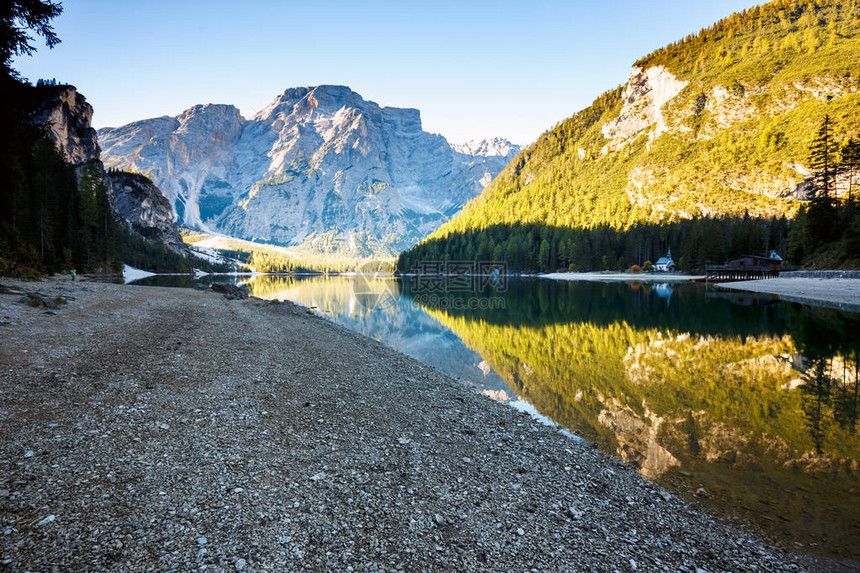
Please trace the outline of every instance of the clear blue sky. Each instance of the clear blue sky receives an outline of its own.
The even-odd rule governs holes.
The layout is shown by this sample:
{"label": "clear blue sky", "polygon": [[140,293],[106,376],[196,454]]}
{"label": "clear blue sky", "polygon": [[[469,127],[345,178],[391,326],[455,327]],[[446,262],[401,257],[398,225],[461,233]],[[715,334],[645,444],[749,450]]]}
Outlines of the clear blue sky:
{"label": "clear blue sky", "polygon": [[51,78],[76,85],[95,108],[94,126],[118,126],[138,119],[177,114],[197,103],[232,103],[248,117],[289,87],[341,83],[383,106],[412,107],[421,110],[425,130],[444,135],[453,142],[499,135],[521,144],[533,141],[540,133],[589,104],[597,95],[626,81],[632,63],[644,55],[735,12],[756,4],[755,0],[388,0],[244,0],[65,0],[63,13],[54,23],[62,43],[49,51],[42,43],[36,56],[19,58],[13,66],[28,79]]}

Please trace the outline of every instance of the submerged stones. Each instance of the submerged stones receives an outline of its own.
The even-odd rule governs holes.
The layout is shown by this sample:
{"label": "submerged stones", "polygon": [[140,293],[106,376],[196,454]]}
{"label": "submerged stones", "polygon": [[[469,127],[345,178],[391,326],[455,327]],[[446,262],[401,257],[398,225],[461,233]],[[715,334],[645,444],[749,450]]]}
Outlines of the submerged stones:
{"label": "submerged stones", "polygon": [[239,300],[248,298],[248,293],[247,289],[231,284],[226,284],[216,283],[211,286],[212,291],[223,294],[228,300]]}

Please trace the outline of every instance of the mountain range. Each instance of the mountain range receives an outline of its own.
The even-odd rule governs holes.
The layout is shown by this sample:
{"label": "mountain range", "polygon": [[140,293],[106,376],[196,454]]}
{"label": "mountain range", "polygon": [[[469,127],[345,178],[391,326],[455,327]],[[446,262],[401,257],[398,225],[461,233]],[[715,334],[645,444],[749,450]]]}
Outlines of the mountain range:
{"label": "mountain range", "polygon": [[393,256],[420,240],[459,211],[466,202],[478,195],[520,149],[502,138],[451,146],[443,136],[423,132],[419,110],[378,106],[345,86],[324,85],[289,89],[247,120],[231,105],[196,105],[176,117],[162,117],[137,121],[121,127],[97,130],[105,166],[145,174],[162,190],[175,209],[177,221],[190,228],[220,233],[248,240],[295,246],[312,253],[360,258]]}

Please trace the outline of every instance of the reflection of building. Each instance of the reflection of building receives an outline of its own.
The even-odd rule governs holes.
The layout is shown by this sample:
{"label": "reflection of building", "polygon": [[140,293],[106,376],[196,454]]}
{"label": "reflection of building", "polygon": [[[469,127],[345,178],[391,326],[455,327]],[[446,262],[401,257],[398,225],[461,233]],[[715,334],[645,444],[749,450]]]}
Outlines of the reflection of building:
{"label": "reflection of building", "polygon": [[669,249],[666,256],[659,258],[654,265],[654,270],[661,272],[672,272],[676,270],[676,266],[672,258],[671,249]]}
{"label": "reflection of building", "polygon": [[661,283],[654,285],[654,292],[660,297],[668,301],[673,293],[673,289],[671,283]]}
{"label": "reflection of building", "polygon": [[733,292],[731,293],[721,293],[725,296],[720,297],[736,305],[751,307],[780,302],[779,295],[763,293],[739,292]]}

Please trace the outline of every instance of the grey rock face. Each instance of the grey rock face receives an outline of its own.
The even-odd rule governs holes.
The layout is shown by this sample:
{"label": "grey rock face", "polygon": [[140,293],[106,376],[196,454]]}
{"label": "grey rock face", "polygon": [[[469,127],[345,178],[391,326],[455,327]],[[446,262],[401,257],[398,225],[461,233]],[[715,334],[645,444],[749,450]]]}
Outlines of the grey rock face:
{"label": "grey rock face", "polygon": [[606,138],[612,140],[613,146],[618,147],[652,126],[656,126],[649,136],[650,141],[669,129],[662,112],[665,104],[677,96],[688,82],[679,80],[663,66],[654,66],[644,70],[635,65],[622,95],[624,103],[619,117],[607,122],[601,130]]}
{"label": "grey rock face", "polygon": [[129,225],[131,229],[147,238],[162,242],[175,252],[182,253],[186,251],[178,227],[174,219],[170,203],[150,179],[142,175],[124,172],[112,171],[106,174],[105,181],[108,197],[113,211]]}
{"label": "grey rock face", "polygon": [[233,106],[217,105],[195,106],[176,118],[157,118],[99,131],[106,164],[147,173],[173,203],[179,220],[186,225],[248,239],[308,247],[316,252],[366,256],[393,255],[418,241],[456,213],[469,200],[477,195],[520,149],[503,139],[456,150],[441,136],[423,132],[418,110],[381,107],[343,86],[321,86],[288,89],[262,110],[246,121]]}
{"label": "grey rock face", "polygon": [[57,86],[44,101],[42,105],[32,118],[33,124],[44,126],[46,136],[54,142],[64,155],[67,161],[73,165],[80,165],[94,159],[99,159],[99,149],[96,131],[91,126],[93,109],[83,96],[77,92],[75,86]]}
{"label": "grey rock face", "polygon": [[[69,163],[75,166],[79,179],[86,171],[104,182],[111,207],[117,216],[128,224],[130,229],[148,239],[165,243],[170,249],[178,253],[184,253],[185,249],[169,202],[151,180],[144,176],[130,173],[116,172],[105,173],[100,157],[100,152],[96,130],[91,127],[93,108],[74,86],[58,86],[54,88],[43,88],[46,97],[31,119],[34,125],[42,125],[47,138],[53,141]],[[179,120],[172,118],[158,118],[127,132],[114,146],[120,150],[136,149],[141,143],[174,131],[180,126]]]}
{"label": "grey rock face", "polygon": [[[116,129],[102,129],[100,138],[106,142],[103,160],[108,168],[117,167],[143,173],[152,179],[168,198],[176,210],[177,220],[194,227],[205,228],[202,221],[209,212],[225,206],[219,199],[229,187],[225,182],[233,161],[232,151],[241,135],[244,120],[236,107],[210,104],[194,106],[176,118],[162,117],[138,121]],[[212,196],[202,204],[204,211],[201,215],[201,193]]]}

